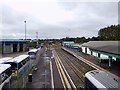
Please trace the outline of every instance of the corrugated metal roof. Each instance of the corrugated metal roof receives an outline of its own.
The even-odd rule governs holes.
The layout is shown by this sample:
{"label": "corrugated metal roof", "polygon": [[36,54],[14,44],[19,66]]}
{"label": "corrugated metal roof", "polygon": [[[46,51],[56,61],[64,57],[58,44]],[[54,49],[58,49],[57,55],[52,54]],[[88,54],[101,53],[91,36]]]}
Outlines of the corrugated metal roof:
{"label": "corrugated metal roof", "polygon": [[120,44],[119,46],[120,42],[120,41],[90,41],[90,42],[82,44],[82,46],[89,47],[91,49],[92,49],[105,52],[115,54],[120,54]]}
{"label": "corrugated metal roof", "polygon": [[28,40],[24,40],[14,39],[0,39],[0,41],[17,41],[24,42],[25,41],[26,42]]}
{"label": "corrugated metal roof", "polygon": [[74,44],[74,41],[64,41],[63,44]]}

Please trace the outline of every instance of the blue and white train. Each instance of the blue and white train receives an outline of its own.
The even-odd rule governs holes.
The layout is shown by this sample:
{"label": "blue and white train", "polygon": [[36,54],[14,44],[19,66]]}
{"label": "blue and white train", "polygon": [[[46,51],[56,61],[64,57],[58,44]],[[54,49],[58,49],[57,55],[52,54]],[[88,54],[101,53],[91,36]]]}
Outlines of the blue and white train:
{"label": "blue and white train", "polygon": [[118,77],[113,75],[110,73],[104,71],[98,70],[92,70],[94,71],[90,71],[85,74],[85,89],[88,90],[105,90],[114,89],[118,89],[118,84],[119,86],[118,81],[119,78]]}
{"label": "blue and white train", "polygon": [[7,64],[0,64],[0,90],[6,90],[4,89],[8,90],[6,89],[10,88],[10,81],[12,72],[11,69],[11,65]]}

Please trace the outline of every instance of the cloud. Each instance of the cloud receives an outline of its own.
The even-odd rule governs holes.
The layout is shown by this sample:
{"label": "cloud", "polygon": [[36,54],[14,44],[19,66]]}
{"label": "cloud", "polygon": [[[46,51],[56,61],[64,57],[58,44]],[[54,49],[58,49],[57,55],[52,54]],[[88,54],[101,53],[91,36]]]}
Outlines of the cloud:
{"label": "cloud", "polygon": [[71,37],[81,37],[83,36],[88,37],[97,36],[98,30],[109,25],[116,24],[118,24],[118,3],[116,2],[41,2],[37,1],[37,2],[31,0],[30,2],[26,1],[25,2],[21,1],[15,2],[17,1],[12,0],[12,2],[4,2],[2,10],[2,33],[3,38],[24,38],[25,26],[25,22],[24,24],[25,19],[27,21],[26,25],[27,29],[27,38],[36,38],[36,32],[40,33],[39,34],[39,38],[60,38],[68,36]]}

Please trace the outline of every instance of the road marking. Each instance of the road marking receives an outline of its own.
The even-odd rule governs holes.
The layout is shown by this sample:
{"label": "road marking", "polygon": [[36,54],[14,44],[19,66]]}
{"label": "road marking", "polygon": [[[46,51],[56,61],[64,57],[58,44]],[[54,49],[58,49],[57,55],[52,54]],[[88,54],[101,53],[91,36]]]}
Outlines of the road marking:
{"label": "road marking", "polygon": [[62,77],[61,73],[59,69],[58,64],[56,60],[57,59],[54,59],[58,70],[62,83],[65,90],[66,90],[66,87]]}
{"label": "road marking", "polygon": [[51,77],[51,81],[52,89],[54,90],[54,84],[53,75],[52,62],[50,58],[50,65]]}

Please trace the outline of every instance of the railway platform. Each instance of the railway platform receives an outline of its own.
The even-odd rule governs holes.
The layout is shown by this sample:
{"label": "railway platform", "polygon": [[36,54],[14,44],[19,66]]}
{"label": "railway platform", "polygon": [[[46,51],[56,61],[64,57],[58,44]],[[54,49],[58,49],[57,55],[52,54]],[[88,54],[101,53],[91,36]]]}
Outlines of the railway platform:
{"label": "railway platform", "polygon": [[120,77],[120,66],[119,68],[120,64],[120,63],[116,63],[112,64],[111,68],[110,66],[109,68],[108,63],[102,63],[98,61],[98,58],[91,56],[89,56],[83,53],[73,49],[62,47],[64,50],[74,55],[75,55],[75,57],[79,58],[80,60],[80,58],[88,61],[94,64],[95,65],[96,65],[104,69],[104,70],[108,70],[106,71],[110,72],[116,76]]}

